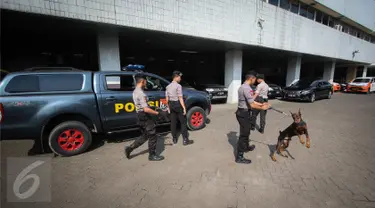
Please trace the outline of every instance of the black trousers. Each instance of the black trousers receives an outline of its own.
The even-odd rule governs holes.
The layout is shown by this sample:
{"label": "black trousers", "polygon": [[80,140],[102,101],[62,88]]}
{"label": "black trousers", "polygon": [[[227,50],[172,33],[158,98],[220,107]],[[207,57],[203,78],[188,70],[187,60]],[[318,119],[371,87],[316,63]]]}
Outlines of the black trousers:
{"label": "black trousers", "polygon": [[155,128],[156,126],[155,122],[150,115],[143,112],[139,112],[138,115],[138,123],[140,127],[141,135],[141,136],[136,139],[131,146],[134,149],[142,145],[148,140],[148,146],[149,154],[155,154],[156,152],[157,137]]}
{"label": "black trousers", "polygon": [[181,133],[183,137],[183,139],[187,139],[188,137],[187,126],[187,122],[186,117],[187,116],[183,115],[183,109],[179,101],[170,101],[169,104],[170,111],[171,127],[172,137],[176,139],[177,139],[177,123],[179,120],[181,127]]}
{"label": "black trousers", "polygon": [[250,111],[248,110],[238,109],[236,112],[236,117],[240,127],[240,131],[239,138],[237,144],[237,151],[241,153],[246,152],[249,147],[250,127],[251,123],[250,116]]}
{"label": "black trousers", "polygon": [[[251,125],[255,127],[256,126],[256,122],[258,114],[260,114],[260,129],[262,129],[264,130],[266,123],[266,118],[267,110],[263,110],[253,109],[251,111]],[[259,97],[259,98],[257,97],[256,101],[262,103],[268,102],[268,99],[264,99]]]}

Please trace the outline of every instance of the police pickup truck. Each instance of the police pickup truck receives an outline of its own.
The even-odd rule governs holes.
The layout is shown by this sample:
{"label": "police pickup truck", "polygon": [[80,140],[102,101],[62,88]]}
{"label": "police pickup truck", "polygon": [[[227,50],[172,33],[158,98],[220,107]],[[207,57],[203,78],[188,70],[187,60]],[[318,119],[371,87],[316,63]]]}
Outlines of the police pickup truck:
{"label": "police pickup truck", "polygon": [[[92,133],[104,133],[108,134],[138,129],[137,118],[134,104],[132,100],[132,92],[135,88],[134,75],[139,72],[133,71],[94,72],[77,70],[56,69],[52,70],[35,70],[10,73],[3,79],[0,85],[0,119],[1,139],[34,139],[42,144],[44,148],[49,146],[52,151],[59,155],[66,156],[76,155],[86,151],[92,142]],[[190,89],[183,89],[185,103],[187,107],[187,124],[190,130],[197,130],[204,127],[211,109],[211,103],[206,93]],[[165,89],[169,82],[159,76],[149,73],[144,73],[147,80],[147,85],[145,92],[148,97],[149,105],[161,108],[166,107],[165,98]],[[168,123],[158,123],[159,126]]]}

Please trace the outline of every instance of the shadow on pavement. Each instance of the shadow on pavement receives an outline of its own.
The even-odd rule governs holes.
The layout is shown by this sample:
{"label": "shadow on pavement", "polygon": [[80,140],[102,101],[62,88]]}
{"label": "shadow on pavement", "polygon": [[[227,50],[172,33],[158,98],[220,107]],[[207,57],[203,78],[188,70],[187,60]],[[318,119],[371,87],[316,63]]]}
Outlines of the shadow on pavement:
{"label": "shadow on pavement", "polygon": [[232,131],[227,134],[229,144],[232,146],[233,150],[234,159],[235,157],[236,159],[237,147],[237,143],[238,139],[237,136],[237,132]]}

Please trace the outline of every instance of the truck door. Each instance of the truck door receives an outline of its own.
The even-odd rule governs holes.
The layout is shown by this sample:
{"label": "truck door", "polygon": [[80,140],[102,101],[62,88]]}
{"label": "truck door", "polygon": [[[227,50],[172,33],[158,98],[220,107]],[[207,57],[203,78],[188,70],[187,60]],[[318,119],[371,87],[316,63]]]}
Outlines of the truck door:
{"label": "truck door", "polygon": [[166,87],[168,84],[167,82],[162,79],[155,76],[149,75],[146,76],[147,83],[146,87],[145,92],[148,97],[148,102],[149,106],[154,107],[162,108],[166,107],[165,98],[165,93]]}
{"label": "truck door", "polygon": [[98,99],[99,101],[99,106],[101,113],[104,118],[103,123],[103,128],[107,131],[113,131],[120,130],[137,126],[137,118],[135,108],[133,101],[132,93],[135,88],[135,81],[133,75],[129,74],[122,74],[118,74],[102,75],[101,80],[102,84],[101,88],[101,92]]}

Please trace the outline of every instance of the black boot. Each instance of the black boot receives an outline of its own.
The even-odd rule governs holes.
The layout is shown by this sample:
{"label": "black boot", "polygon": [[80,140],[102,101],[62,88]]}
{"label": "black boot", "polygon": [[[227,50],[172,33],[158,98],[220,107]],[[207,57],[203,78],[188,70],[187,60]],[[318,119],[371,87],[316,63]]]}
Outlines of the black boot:
{"label": "black boot", "polygon": [[241,152],[238,152],[236,158],[236,163],[249,164],[251,163],[251,160],[244,158],[243,154],[245,153]]}
{"label": "black boot", "polygon": [[250,128],[251,131],[254,131],[255,129],[255,125],[251,125]]}
{"label": "black boot", "polygon": [[173,138],[173,144],[177,144],[178,140],[177,138]]}
{"label": "black boot", "polygon": [[130,159],[130,155],[131,153],[134,149],[132,146],[134,145],[131,145],[125,148],[125,154],[128,159]]}
{"label": "black boot", "polygon": [[194,141],[192,140],[187,139],[189,138],[184,138],[183,141],[183,145],[186,146],[194,143]]}
{"label": "black boot", "polygon": [[249,145],[247,149],[247,151],[253,151],[255,149],[255,145]]}
{"label": "black boot", "polygon": [[260,133],[263,134],[264,134],[264,127],[261,127],[259,130]]}
{"label": "black boot", "polygon": [[149,161],[159,161],[164,160],[164,157],[160,155],[156,155],[155,153],[150,153],[149,156]]}

